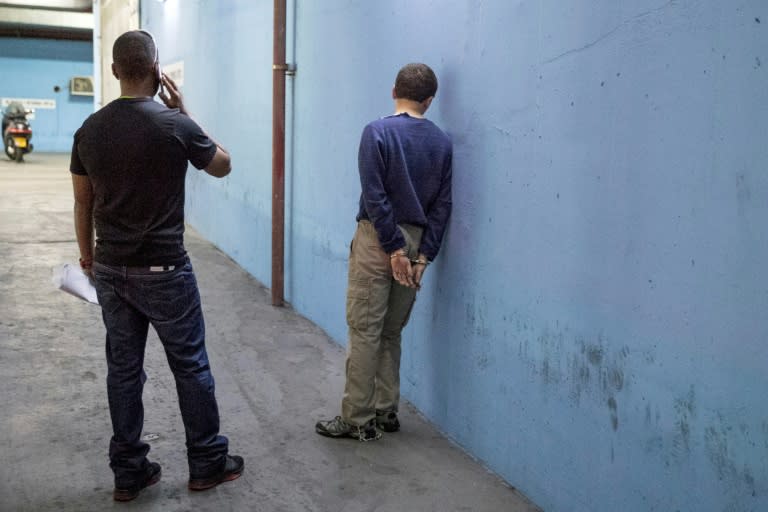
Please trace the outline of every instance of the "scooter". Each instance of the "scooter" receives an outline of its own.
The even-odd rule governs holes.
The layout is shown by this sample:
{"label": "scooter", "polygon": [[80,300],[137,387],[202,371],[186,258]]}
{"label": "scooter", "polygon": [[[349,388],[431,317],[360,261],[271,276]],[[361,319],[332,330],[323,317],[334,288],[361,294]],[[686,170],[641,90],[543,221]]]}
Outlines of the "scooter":
{"label": "scooter", "polygon": [[24,106],[17,102],[13,102],[8,105],[3,115],[2,126],[3,142],[6,155],[12,160],[14,160],[18,163],[22,162],[24,155],[32,151],[34,146],[30,143],[32,132],[27,116],[33,111],[24,109]]}

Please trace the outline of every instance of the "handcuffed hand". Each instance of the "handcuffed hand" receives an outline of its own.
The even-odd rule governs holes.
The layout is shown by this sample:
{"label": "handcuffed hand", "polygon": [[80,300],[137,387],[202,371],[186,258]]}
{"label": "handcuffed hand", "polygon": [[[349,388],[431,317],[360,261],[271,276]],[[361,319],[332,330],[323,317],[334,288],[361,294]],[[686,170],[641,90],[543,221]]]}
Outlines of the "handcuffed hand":
{"label": "handcuffed hand", "polygon": [[418,259],[414,261],[412,266],[413,270],[413,280],[417,288],[421,288],[421,283],[424,271],[425,271],[428,264],[428,259],[423,254],[419,254]]}
{"label": "handcuffed hand", "polygon": [[400,284],[412,288],[418,288],[417,284],[414,281],[414,270],[409,259],[404,252],[399,254],[394,254],[390,256],[390,261],[393,277]]}

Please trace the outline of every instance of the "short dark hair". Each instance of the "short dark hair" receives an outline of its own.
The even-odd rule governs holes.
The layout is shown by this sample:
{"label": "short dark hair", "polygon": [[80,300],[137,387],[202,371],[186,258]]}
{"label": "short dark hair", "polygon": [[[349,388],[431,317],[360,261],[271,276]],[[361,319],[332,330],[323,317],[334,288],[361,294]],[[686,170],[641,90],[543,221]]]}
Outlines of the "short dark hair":
{"label": "short dark hair", "polygon": [[421,63],[410,63],[401,68],[397,75],[395,83],[395,95],[397,99],[405,99],[422,102],[436,94],[438,86],[437,77],[431,68],[425,64]]}
{"label": "short dark hair", "polygon": [[147,33],[136,30],[127,32],[118,37],[113,46],[113,61],[121,77],[130,81],[140,80],[153,73],[155,61],[156,49],[152,39]]}

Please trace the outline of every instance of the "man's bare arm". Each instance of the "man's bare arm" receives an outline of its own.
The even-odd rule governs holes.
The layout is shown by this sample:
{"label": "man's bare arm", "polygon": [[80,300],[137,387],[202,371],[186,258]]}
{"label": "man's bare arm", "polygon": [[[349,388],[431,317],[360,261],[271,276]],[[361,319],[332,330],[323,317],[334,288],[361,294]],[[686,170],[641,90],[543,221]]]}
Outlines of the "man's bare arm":
{"label": "man's bare arm", "polygon": [[[178,108],[181,113],[191,117],[184,104],[182,95],[175,81],[163,73],[161,77],[162,82],[167,92],[160,92],[159,96],[164,103],[170,108]],[[217,150],[210,163],[204,169],[205,172],[212,176],[219,178],[226,176],[231,172],[231,159],[229,154],[221,145],[208,135],[217,146]]]}
{"label": "man's bare arm", "polygon": [[212,176],[219,178],[223,177],[229,174],[231,170],[231,159],[229,154],[217,143],[217,151],[208,166],[204,168],[204,171]]}
{"label": "man's bare arm", "polygon": [[93,212],[93,191],[89,176],[74,174],[73,172],[72,177],[74,196],[74,211],[75,231],[81,259],[83,266],[88,270],[93,261],[94,241]]}

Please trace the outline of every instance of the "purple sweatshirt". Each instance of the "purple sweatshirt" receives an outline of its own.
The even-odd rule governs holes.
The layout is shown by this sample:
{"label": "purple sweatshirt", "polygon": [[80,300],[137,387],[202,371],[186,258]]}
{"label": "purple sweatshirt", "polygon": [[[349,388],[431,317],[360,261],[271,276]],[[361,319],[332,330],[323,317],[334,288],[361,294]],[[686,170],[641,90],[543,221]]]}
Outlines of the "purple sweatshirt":
{"label": "purple sweatshirt", "polygon": [[379,119],[368,124],[363,131],[360,144],[358,160],[362,191],[357,220],[367,219],[373,223],[383,250],[389,253],[405,246],[405,239],[396,224],[411,224],[424,228],[419,251],[432,261],[438,253],[451,211],[452,144],[448,136],[432,122],[426,119],[412,117],[407,114],[400,114]]}

